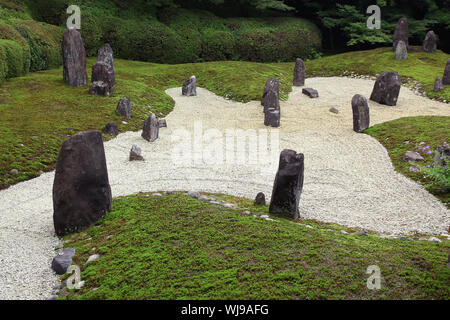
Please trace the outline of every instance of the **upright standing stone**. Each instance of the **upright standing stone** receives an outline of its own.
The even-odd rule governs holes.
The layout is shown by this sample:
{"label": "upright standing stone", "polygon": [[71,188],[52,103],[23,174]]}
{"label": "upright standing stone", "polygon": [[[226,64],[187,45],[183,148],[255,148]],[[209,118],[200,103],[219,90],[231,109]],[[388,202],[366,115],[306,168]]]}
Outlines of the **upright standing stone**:
{"label": "upright standing stone", "polygon": [[304,86],[305,82],[305,66],[303,60],[299,58],[297,58],[294,70],[294,75],[293,86]]}
{"label": "upright standing stone", "polygon": [[266,82],[264,89],[263,94],[261,101],[261,103],[264,107],[264,112],[265,112],[269,109],[274,108],[272,109],[278,110],[280,109],[279,98],[279,90],[280,84],[278,80],[272,77],[270,77]]}
{"label": "upright standing stone", "polygon": [[385,72],[378,76],[376,81],[371,95],[370,100],[383,104],[391,106],[395,106],[397,102],[400,89],[401,85],[401,81],[400,77],[397,72]]}
{"label": "upright standing stone", "polygon": [[433,32],[432,30],[427,33],[423,43],[423,50],[426,52],[434,53],[437,49],[436,38],[434,31]]}
{"label": "upright standing stone", "polygon": [[369,112],[369,108],[367,100],[364,96],[357,94],[352,98],[353,121],[353,127],[354,131],[359,133],[365,131],[369,126],[370,121]]}
{"label": "upright standing stone", "polygon": [[265,194],[261,192],[259,192],[256,196],[254,201],[254,205],[260,206],[262,205],[266,205]]}
{"label": "upright standing stone", "polygon": [[265,126],[278,127],[280,126],[280,110],[277,110],[273,108],[269,108],[265,113],[264,124]]}
{"label": "upright standing stone", "polygon": [[125,97],[124,97],[120,99],[116,108],[116,114],[123,116],[129,119],[131,118],[131,101],[129,98]]}
{"label": "upright standing stone", "polygon": [[114,122],[110,122],[103,128],[103,132],[107,133],[113,136],[117,136],[119,133],[119,131],[117,126]]}
{"label": "upright standing stone", "polygon": [[76,87],[84,86],[88,83],[88,79],[86,71],[86,54],[82,38],[80,33],[75,29],[67,29],[63,35],[62,46],[63,74],[63,78],[66,83],[71,86]]}
{"label": "upright standing stone", "polygon": [[53,189],[54,226],[57,235],[62,236],[89,226],[93,224],[111,210],[112,204],[111,188],[109,182],[102,135],[100,131],[86,131],[73,136],[63,143],[59,156],[56,167]]}
{"label": "upright standing stone", "polygon": [[104,44],[106,45],[98,50],[97,62],[101,62],[105,63],[108,67],[108,72],[115,74],[115,69],[114,62],[113,51],[110,45],[108,44]]}
{"label": "upright standing stone", "polygon": [[444,89],[442,80],[441,79],[438,75],[435,79],[434,86],[434,92],[442,91]]}
{"label": "upright standing stone", "polygon": [[443,85],[449,85],[450,83],[450,59],[448,59],[446,65],[445,69],[444,70],[444,74],[442,80]]}
{"label": "upright standing stone", "polygon": [[196,90],[196,78],[193,74],[188,80],[187,79],[183,85],[182,90],[182,95],[187,96],[195,96],[197,95]]}
{"label": "upright standing stone", "polygon": [[408,58],[408,54],[407,47],[404,41],[402,40],[400,40],[397,45],[395,52],[395,59],[398,60],[405,60]]}
{"label": "upright standing stone", "polygon": [[286,149],[281,152],[279,166],[274,183],[269,210],[270,214],[276,214],[295,219],[299,218],[299,211],[298,209],[301,192],[302,192],[304,176],[304,154],[298,154],[292,150]]}
{"label": "upright standing stone", "polygon": [[142,149],[138,146],[135,143],[132,147],[131,151],[130,149],[129,161],[143,161],[144,159],[143,154],[144,156]]}
{"label": "upright standing stone", "polygon": [[393,41],[393,49],[395,52],[398,43],[399,41],[403,41],[407,47],[409,46],[408,35],[409,34],[408,27],[408,22],[406,18],[402,18],[397,22],[396,27],[394,32]]}
{"label": "upright standing stone", "polygon": [[152,112],[148,119],[144,120],[144,125],[142,135],[143,138],[148,141],[151,142],[155,141],[158,137],[159,133],[159,123],[155,115]]}

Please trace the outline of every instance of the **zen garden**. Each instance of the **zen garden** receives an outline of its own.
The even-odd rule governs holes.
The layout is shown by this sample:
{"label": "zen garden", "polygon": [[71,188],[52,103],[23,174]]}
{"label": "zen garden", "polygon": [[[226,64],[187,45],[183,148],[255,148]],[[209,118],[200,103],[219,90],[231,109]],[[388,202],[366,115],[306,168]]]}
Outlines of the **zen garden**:
{"label": "zen garden", "polygon": [[[216,0],[72,0],[0,0],[0,287],[0,300],[247,300],[448,300],[450,296],[450,7],[449,1],[400,1]],[[265,314],[258,304],[240,314]],[[202,310],[187,306],[179,314],[201,314]]]}

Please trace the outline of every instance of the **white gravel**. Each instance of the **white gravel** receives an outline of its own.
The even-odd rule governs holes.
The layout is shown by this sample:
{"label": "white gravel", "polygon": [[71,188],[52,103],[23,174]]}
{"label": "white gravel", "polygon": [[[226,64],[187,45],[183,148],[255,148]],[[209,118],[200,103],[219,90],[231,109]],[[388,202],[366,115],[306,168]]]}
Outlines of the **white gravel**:
{"label": "white gravel", "polygon": [[[176,102],[175,110],[166,117],[168,128],[160,129],[160,138],[152,143],[143,140],[138,132],[125,133],[104,144],[113,196],[164,190],[189,190],[224,193],[252,198],[259,192],[264,192],[269,201],[280,150],[289,148],[305,154],[305,182],[300,204],[301,217],[367,229],[387,234],[409,234],[416,232],[436,235],[447,231],[450,220],[449,210],[419,185],[395,172],[385,149],[374,139],[367,135],[353,132],[350,100],[356,92],[369,97],[375,81],[349,78],[312,78],[306,80],[306,86],[318,89],[319,99],[311,99],[301,94],[301,88],[294,88],[287,102],[281,102],[280,149],[271,151],[275,159],[272,166],[252,163],[236,164],[174,163],[172,159],[173,149],[177,142],[171,140],[181,133],[175,129],[183,127],[191,131],[195,120],[201,120],[203,129],[215,128],[222,132],[229,128],[264,129],[262,108],[259,102],[239,103],[226,100],[198,87],[196,97],[182,97],[180,87],[167,90]],[[57,278],[49,268],[59,241],[54,235],[52,216],[52,188],[54,172],[13,186],[0,192],[0,299],[43,299],[48,297]],[[450,105],[423,98],[402,87],[397,107],[382,106],[369,100],[371,125],[405,116],[426,115],[450,115]],[[128,162],[129,152],[134,143],[144,150],[145,161]],[[339,108],[339,115],[329,112],[330,107]],[[213,146],[223,146],[220,139]],[[184,151],[191,147],[184,142]],[[194,156],[200,154],[193,149]]]}

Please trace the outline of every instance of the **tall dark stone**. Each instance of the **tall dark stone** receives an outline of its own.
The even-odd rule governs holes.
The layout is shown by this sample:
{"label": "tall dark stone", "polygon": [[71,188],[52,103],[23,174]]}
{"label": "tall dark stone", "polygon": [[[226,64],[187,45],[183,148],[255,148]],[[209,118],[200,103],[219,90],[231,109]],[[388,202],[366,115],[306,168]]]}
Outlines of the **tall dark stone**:
{"label": "tall dark stone", "polygon": [[407,47],[404,41],[402,40],[400,40],[397,45],[395,52],[395,59],[400,61],[405,60],[408,58],[408,54]]}
{"label": "tall dark stone", "polygon": [[115,71],[113,52],[113,51],[110,45],[108,44],[104,44],[106,45],[98,50],[97,62],[101,62],[105,63],[108,67],[108,71],[112,73],[116,72]]}
{"label": "tall dark stone", "polygon": [[263,94],[261,101],[261,103],[264,107],[264,112],[271,108],[278,110],[280,109],[279,98],[279,90],[280,84],[278,80],[272,77],[270,77],[266,82],[264,89]]}
{"label": "tall dark stone", "polygon": [[116,108],[116,114],[123,116],[129,119],[131,118],[131,101],[129,98],[125,97],[124,97],[120,99]]}
{"label": "tall dark stone", "polygon": [[151,142],[155,141],[158,137],[159,133],[159,123],[155,115],[152,112],[148,119],[147,118],[144,122],[143,131],[141,136],[146,140],[150,142]]}
{"label": "tall dark stone", "polygon": [[354,131],[359,133],[362,132],[368,128],[370,123],[369,108],[367,100],[364,96],[357,94],[352,98],[353,121],[353,127]]}
{"label": "tall dark stone", "polygon": [[266,203],[265,194],[261,192],[259,192],[256,196],[254,201],[254,205],[260,206],[262,205],[266,205]]}
{"label": "tall dark stone", "polygon": [[302,59],[298,58],[297,57],[296,62],[294,69],[294,75],[293,86],[304,86],[305,82],[305,65]]}
{"label": "tall dark stone", "polygon": [[450,59],[448,59],[445,67],[443,76],[442,81],[443,85],[449,85],[450,83]]}
{"label": "tall dark stone", "polygon": [[299,212],[298,207],[303,186],[304,174],[304,154],[298,154],[292,150],[286,149],[281,152],[278,171],[274,183],[269,210],[270,214],[276,214],[295,219],[299,218]]}
{"label": "tall dark stone", "polygon": [[63,77],[64,81],[69,85],[74,87],[78,87],[86,85],[88,83],[88,79],[86,71],[86,54],[82,38],[80,33],[75,29],[67,29],[63,35],[62,44]]}
{"label": "tall dark stone", "polygon": [[436,37],[434,31],[433,32],[432,30],[427,33],[423,43],[423,50],[427,52],[433,53],[437,50]]}
{"label": "tall dark stone", "polygon": [[101,81],[107,84],[109,93],[113,93],[115,80],[114,74],[108,71],[108,66],[106,63],[102,62],[98,62],[93,65],[92,70],[92,83]]}
{"label": "tall dark stone", "polygon": [[265,111],[264,125],[267,126],[275,127],[279,127],[280,125],[280,110],[277,110],[273,108],[269,108],[269,109]]}
{"label": "tall dark stone", "polygon": [[104,148],[102,139],[102,135],[100,131],[86,131],[73,136],[64,142],[60,151],[56,167],[53,189],[54,226],[57,235],[62,236],[90,226],[111,210],[112,202],[111,190],[109,182]]}
{"label": "tall dark stone", "polygon": [[400,90],[401,85],[401,81],[400,77],[397,72],[385,72],[378,76],[376,81],[371,95],[370,100],[383,104],[391,106],[395,106],[397,102]]}
{"label": "tall dark stone", "polygon": [[407,48],[409,45],[408,37],[409,33],[408,28],[408,22],[406,18],[402,18],[397,22],[396,27],[394,32],[393,41],[393,49],[395,52],[398,43],[401,39],[405,44]]}
{"label": "tall dark stone", "polygon": [[195,96],[197,95],[196,90],[196,78],[193,74],[188,80],[187,79],[183,85],[182,90],[182,95],[187,96]]}

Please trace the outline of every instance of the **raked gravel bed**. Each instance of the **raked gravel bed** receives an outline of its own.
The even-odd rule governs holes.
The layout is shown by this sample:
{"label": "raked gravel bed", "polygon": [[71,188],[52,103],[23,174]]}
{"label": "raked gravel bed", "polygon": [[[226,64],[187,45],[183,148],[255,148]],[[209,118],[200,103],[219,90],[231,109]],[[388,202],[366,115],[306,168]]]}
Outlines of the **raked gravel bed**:
{"label": "raked gravel bed", "polygon": [[[188,190],[222,193],[252,198],[259,192],[264,192],[269,202],[280,151],[286,147],[305,154],[305,181],[300,203],[300,216],[305,219],[312,219],[375,231],[389,235],[409,234],[413,233],[436,234],[446,233],[450,222],[450,213],[443,204],[413,181],[394,171],[387,152],[382,145],[368,135],[355,133],[352,129],[351,99],[356,92],[369,97],[374,84],[373,80],[332,77],[306,79],[306,86],[317,89],[320,96],[316,99],[310,99],[301,93],[301,88],[294,88],[287,101],[281,101],[281,126],[279,130],[279,148],[271,148],[272,163],[214,163],[173,161],[174,147],[192,151],[193,156],[200,155],[193,145],[177,140],[183,128],[192,133],[195,121],[200,121],[204,131],[212,127],[225,135],[225,130],[234,128],[264,130],[262,106],[255,100],[245,104],[227,100],[199,87],[195,98],[181,96],[181,88],[173,88],[166,91],[177,102],[174,109],[166,118],[169,127],[160,129],[160,138],[152,143],[143,140],[138,132],[127,132],[104,144],[113,196],[129,195],[139,192]],[[48,299],[57,277],[49,267],[59,241],[54,235],[52,215],[52,189],[54,173],[50,172],[32,180],[20,183],[0,192],[0,299]],[[402,87],[397,106],[389,107],[369,101],[371,125],[406,116],[427,115],[450,116],[450,105],[416,95],[410,89]],[[127,161],[132,144],[137,144],[143,149],[145,161]],[[218,139],[203,146],[222,146],[224,139]],[[332,107],[339,109],[338,115],[328,110]]]}

